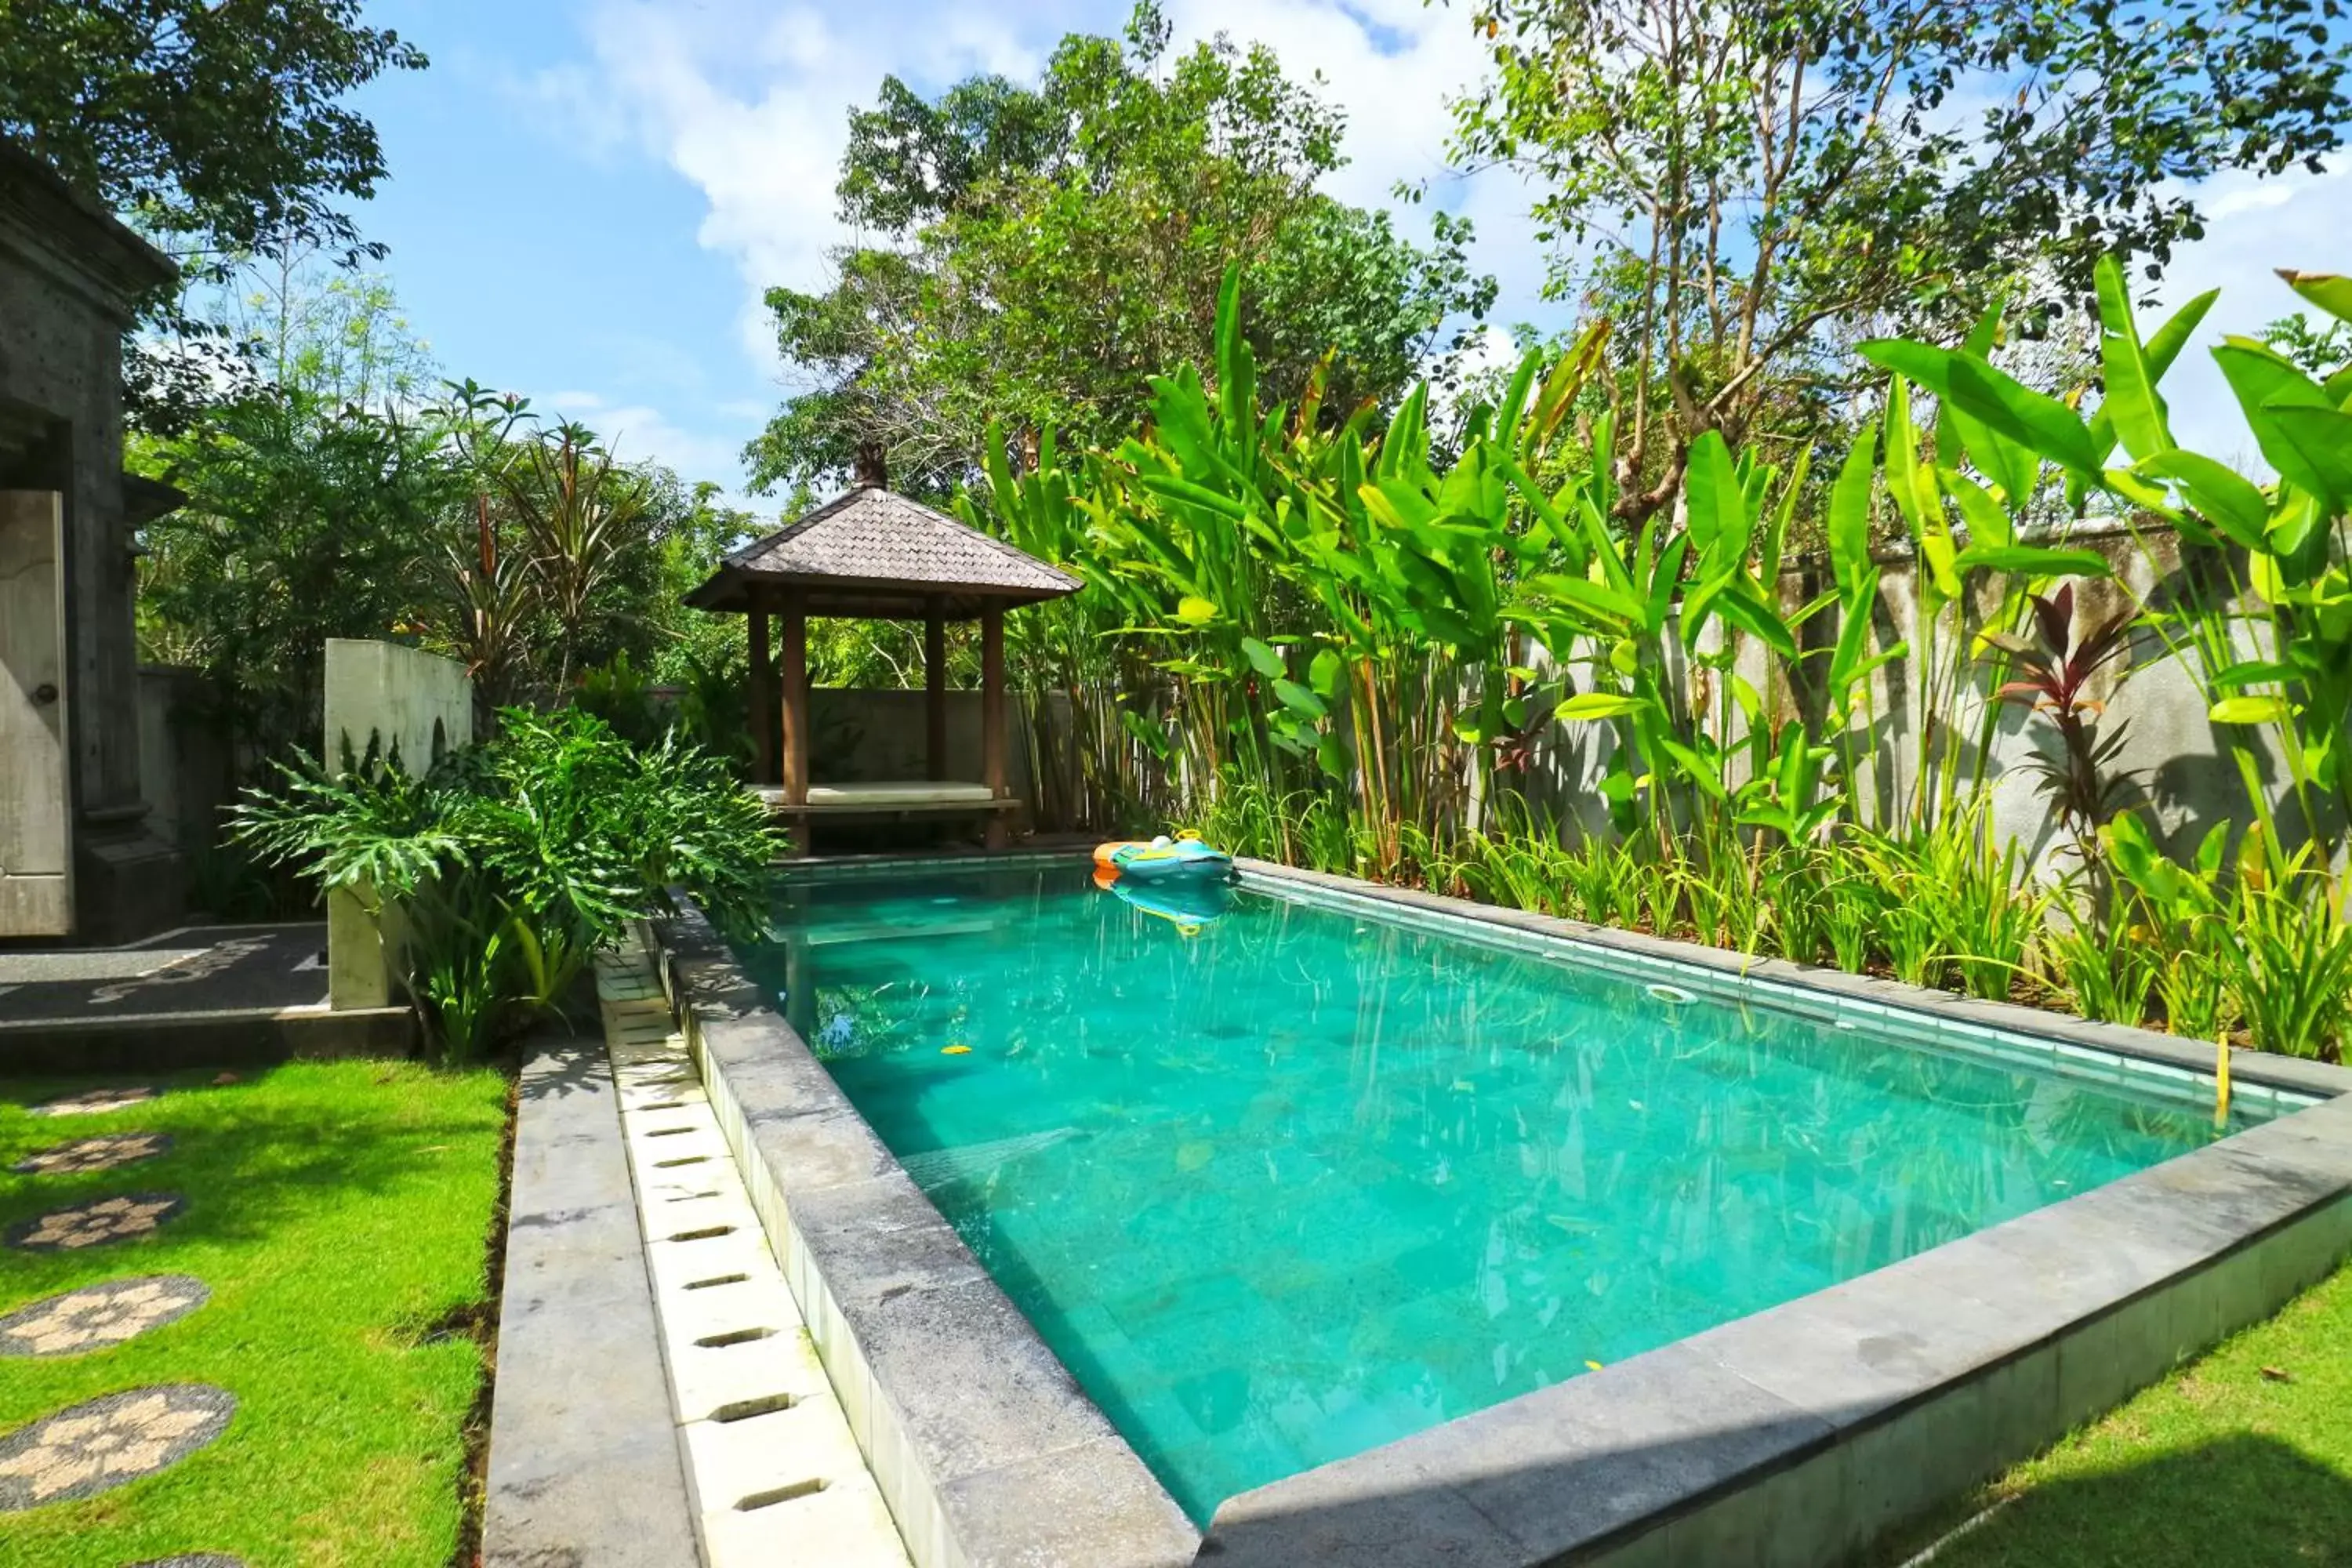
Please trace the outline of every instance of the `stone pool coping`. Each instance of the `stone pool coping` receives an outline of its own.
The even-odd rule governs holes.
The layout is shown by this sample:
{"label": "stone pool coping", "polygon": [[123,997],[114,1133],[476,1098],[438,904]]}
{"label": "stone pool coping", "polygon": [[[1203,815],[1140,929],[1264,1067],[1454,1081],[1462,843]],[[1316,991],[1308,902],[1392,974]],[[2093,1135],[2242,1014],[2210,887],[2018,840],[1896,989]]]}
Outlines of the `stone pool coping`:
{"label": "stone pool coping", "polygon": [[[1194,1560],[1201,1534],[870,1129],[790,1024],[772,1008],[701,914],[690,909],[656,932],[668,956],[662,973],[709,1100],[839,1401],[917,1568],[1177,1568]],[[1059,856],[1006,858],[997,865],[1068,863]]]}
{"label": "stone pool coping", "polygon": [[[2032,1037],[2180,1070],[2210,1082],[2215,1065],[2214,1046],[2139,1027],[2091,1021],[2056,1011],[2003,1001],[1980,1000],[1879,977],[1745,954],[1738,952],[1239,857],[1242,885],[1339,901],[1392,917],[1400,910],[1432,917],[1445,928],[1486,927],[1526,932],[1601,953],[1631,957],[1639,968],[1664,965],[1710,972],[1731,1000],[1740,992],[1768,1003],[1801,1002],[1804,994],[1830,994],[1847,1016],[1871,1016],[1898,1009],[1969,1032]],[[2231,1057],[2233,1084],[2256,1085],[2318,1100],[2352,1092],[2352,1068],[2259,1051],[2235,1050]]]}
{"label": "stone pool coping", "polygon": [[[1202,1540],[696,913],[670,924],[665,976],[768,1232],[919,1568],[940,1564],[1173,1564],[1199,1560],[1242,1568],[1359,1564],[1526,1568],[1554,1564],[1816,1563],[1849,1557],[1886,1528],[2032,1452],[2316,1281],[2352,1247],[2352,1071],[2237,1052],[2232,1077],[2271,1093],[2285,1114],[2165,1163],[1793,1301],[1225,1500]],[[1513,930],[1671,971],[1706,988],[1768,986],[1948,1024],[1958,1047],[1986,1028],[2139,1059],[2156,1072],[2210,1072],[2205,1049],[2166,1037],[1253,861],[1244,883],[1309,902],[1339,901],[1406,923]],[[923,860],[893,858],[833,874],[903,870]],[[1005,869],[1070,861],[1057,854],[998,861]]]}

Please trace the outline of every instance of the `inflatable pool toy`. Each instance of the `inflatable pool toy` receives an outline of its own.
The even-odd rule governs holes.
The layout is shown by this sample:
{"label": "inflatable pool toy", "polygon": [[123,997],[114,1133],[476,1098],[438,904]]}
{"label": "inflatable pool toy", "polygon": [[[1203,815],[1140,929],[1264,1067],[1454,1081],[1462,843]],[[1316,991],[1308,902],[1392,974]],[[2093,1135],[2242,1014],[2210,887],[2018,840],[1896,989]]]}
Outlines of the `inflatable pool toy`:
{"label": "inflatable pool toy", "polygon": [[1176,879],[1223,881],[1233,877],[1232,857],[1192,837],[1171,838],[1162,835],[1149,841],[1114,841],[1098,846],[1093,858],[1097,869],[1139,881]]}
{"label": "inflatable pool toy", "polygon": [[1230,888],[1222,881],[1176,879],[1154,883],[1133,883],[1107,872],[1097,870],[1096,883],[1139,911],[1171,922],[1181,935],[1192,937],[1232,910],[1234,900]]}

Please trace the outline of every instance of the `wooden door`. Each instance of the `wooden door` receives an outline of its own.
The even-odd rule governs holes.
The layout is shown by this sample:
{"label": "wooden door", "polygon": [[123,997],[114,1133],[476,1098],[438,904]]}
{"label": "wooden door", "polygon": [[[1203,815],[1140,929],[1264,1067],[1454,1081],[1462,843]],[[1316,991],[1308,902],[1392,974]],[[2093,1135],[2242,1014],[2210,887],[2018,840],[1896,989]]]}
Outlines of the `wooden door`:
{"label": "wooden door", "polygon": [[62,497],[51,491],[0,491],[0,938],[68,934],[72,929],[71,856],[68,831],[68,703],[65,674]]}

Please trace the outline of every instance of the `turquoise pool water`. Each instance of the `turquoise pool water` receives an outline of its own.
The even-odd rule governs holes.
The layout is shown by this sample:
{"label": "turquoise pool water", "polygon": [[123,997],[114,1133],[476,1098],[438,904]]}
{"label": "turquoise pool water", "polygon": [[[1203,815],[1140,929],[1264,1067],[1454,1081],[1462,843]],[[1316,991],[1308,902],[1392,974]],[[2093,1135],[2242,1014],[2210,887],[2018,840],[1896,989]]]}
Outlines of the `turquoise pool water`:
{"label": "turquoise pool water", "polygon": [[742,954],[854,1101],[1045,1339],[1197,1521],[1224,1498],[1811,1291],[2168,1158],[2217,1137],[2209,1111],[2159,1096],[1906,1045],[1879,1034],[1726,1003],[1662,1001],[1641,978],[1250,893],[1192,934],[1094,888],[1084,869],[1045,868],[800,882],[780,888],[772,937]]}

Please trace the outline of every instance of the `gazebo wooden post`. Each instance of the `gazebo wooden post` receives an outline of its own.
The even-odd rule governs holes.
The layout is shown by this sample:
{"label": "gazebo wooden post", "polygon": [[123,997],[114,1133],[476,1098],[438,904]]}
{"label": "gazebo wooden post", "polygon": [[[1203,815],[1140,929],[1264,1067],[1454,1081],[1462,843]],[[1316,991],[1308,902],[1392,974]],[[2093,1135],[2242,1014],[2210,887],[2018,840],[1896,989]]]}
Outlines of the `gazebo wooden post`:
{"label": "gazebo wooden post", "polygon": [[[1007,798],[1003,638],[1003,613],[1001,605],[992,602],[982,612],[982,736],[983,782],[995,804]],[[991,806],[986,819],[985,844],[990,851],[1004,848],[1009,836],[1005,809],[999,804]]]}
{"label": "gazebo wooden post", "polygon": [[804,597],[796,590],[788,590],[782,599],[782,785],[788,826],[793,830],[795,853],[807,853],[809,748],[809,691],[806,661],[806,612]]}
{"label": "gazebo wooden post", "polygon": [[747,617],[749,639],[749,717],[755,746],[754,783],[768,784],[781,782],[776,747],[773,670],[771,656],[770,618],[767,595],[756,587],[747,591]]}
{"label": "gazebo wooden post", "polygon": [[940,597],[934,596],[928,600],[924,638],[924,657],[926,679],[926,721],[928,777],[935,782],[947,779],[947,721],[944,608]]}

